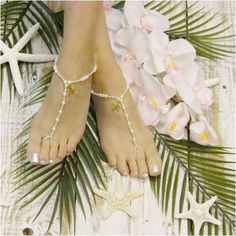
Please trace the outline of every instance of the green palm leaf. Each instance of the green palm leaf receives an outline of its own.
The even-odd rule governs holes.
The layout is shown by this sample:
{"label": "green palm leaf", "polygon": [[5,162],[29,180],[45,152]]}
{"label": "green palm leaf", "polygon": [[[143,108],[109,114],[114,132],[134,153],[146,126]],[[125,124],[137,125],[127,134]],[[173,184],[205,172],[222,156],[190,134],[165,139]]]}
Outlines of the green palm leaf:
{"label": "green palm leaf", "polygon": [[[231,150],[223,147],[211,147],[199,145],[190,141],[177,141],[165,135],[162,135],[156,132],[156,139],[157,147],[163,160],[163,171],[161,177],[151,178],[151,184],[155,194],[162,204],[162,211],[166,214],[170,213],[174,222],[175,213],[183,211],[185,200],[185,195],[188,187],[187,184],[188,183],[190,191],[194,193],[198,202],[203,202],[215,195],[219,197],[213,208],[222,219],[223,224],[228,228],[233,230],[235,226],[234,218],[235,206],[235,199],[234,195],[235,191],[235,169],[231,167],[228,167],[235,163],[233,159],[229,161],[222,158],[222,154],[232,154]],[[208,231],[212,233],[212,225],[208,223]],[[179,230],[181,230],[181,218],[179,221]],[[182,170],[183,176],[179,175]],[[180,199],[176,197],[180,195]]]}
{"label": "green palm leaf", "polygon": [[[22,140],[17,151],[17,156],[15,164],[18,166],[13,172],[16,183],[15,191],[22,187],[33,183],[33,187],[18,200],[18,202],[24,201],[27,196],[31,198],[21,206],[21,208],[25,207],[38,199],[44,197],[44,202],[40,208],[38,213],[35,218],[36,219],[47,205],[50,200],[54,200],[55,211],[52,212],[52,218],[49,228],[53,222],[56,213],[58,213],[60,217],[60,222],[63,222],[63,217],[65,216],[70,226],[72,221],[75,222],[75,206],[76,202],[79,204],[85,217],[86,217],[86,213],[85,209],[87,203],[92,212],[92,203],[94,199],[93,187],[94,183],[98,188],[101,185],[105,186],[105,175],[101,161],[105,159],[94,134],[97,132],[94,118],[90,115],[88,120],[88,124],[86,127],[84,136],[79,144],[78,143],[77,149],[74,153],[68,156],[61,162],[51,166],[35,166],[28,162],[26,158],[26,154],[27,138]],[[33,85],[29,95],[29,100],[27,100],[23,107],[27,107],[41,102],[45,94],[52,75],[52,71],[50,71]],[[32,118],[25,122],[24,127],[17,137],[19,139],[28,136],[29,129]],[[56,211],[58,206],[60,210]],[[65,186],[67,187],[65,192]]]}
{"label": "green palm leaf", "polygon": [[[0,30],[1,34],[1,40],[6,43],[9,47],[13,47],[20,38],[26,33],[28,29],[25,25],[29,25],[29,21],[33,25],[38,22],[41,27],[38,31],[42,39],[51,53],[58,52],[59,47],[59,43],[57,33],[54,26],[50,21],[51,20],[48,14],[45,10],[41,8],[37,2],[29,1],[8,1],[5,3],[1,4],[1,26]],[[10,97],[16,92],[13,81],[9,66],[8,64],[4,64],[1,69],[0,87],[0,91],[2,95],[3,78],[7,78],[8,83],[9,87]],[[20,70],[23,71],[24,69],[28,72],[26,78],[31,78],[32,70],[31,63],[20,62]],[[31,43],[29,42],[22,50],[23,52],[32,53]],[[5,73],[8,76],[4,76]]]}
{"label": "green palm leaf", "polygon": [[[170,40],[178,39],[183,38],[189,41],[195,48],[198,56],[201,56],[210,59],[221,59],[225,57],[231,56],[234,52],[235,45],[234,44],[234,36],[236,35],[225,34],[232,26],[228,26],[224,20],[220,20],[219,14],[213,14],[211,10],[206,11],[205,7],[202,7],[196,2],[190,4],[186,1],[160,1],[151,1],[145,4],[145,7],[149,9],[155,10],[168,17],[170,22],[170,29],[166,32],[169,36]],[[123,10],[124,5],[125,1],[118,1],[113,7],[117,9]],[[225,44],[222,44],[222,39],[224,39]]]}

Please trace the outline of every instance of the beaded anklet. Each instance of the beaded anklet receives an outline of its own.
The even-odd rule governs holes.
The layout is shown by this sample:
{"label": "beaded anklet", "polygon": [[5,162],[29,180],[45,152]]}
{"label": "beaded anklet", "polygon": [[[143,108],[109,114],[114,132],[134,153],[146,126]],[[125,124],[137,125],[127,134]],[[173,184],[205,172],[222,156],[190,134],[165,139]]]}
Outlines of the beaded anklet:
{"label": "beaded anklet", "polygon": [[92,71],[87,74],[86,74],[79,79],[77,80],[66,80],[60,73],[57,66],[57,59],[56,57],[54,68],[54,72],[56,73],[63,83],[64,87],[62,96],[61,105],[54,122],[53,128],[52,126],[51,131],[49,136],[44,137],[42,141],[44,141],[48,139],[50,139],[52,144],[52,142],[53,136],[56,130],[58,124],[60,120],[64,107],[66,102],[66,98],[68,94],[73,94],[75,89],[73,85],[74,84],[82,82],[90,78],[90,76],[97,70],[97,66],[95,63],[94,69],[93,67]]}
{"label": "beaded anklet", "polygon": [[113,104],[113,110],[120,111],[118,110],[122,109],[126,120],[129,131],[132,137],[132,139],[134,146],[134,152],[136,156],[138,150],[139,151],[143,152],[142,148],[138,146],[137,141],[133,127],[133,126],[129,118],[129,116],[128,112],[124,103],[124,98],[128,91],[129,91],[129,87],[127,83],[125,90],[120,96],[114,96],[102,93],[98,93],[93,90],[91,90],[91,92],[92,94],[101,98],[112,99],[114,100],[112,104]]}

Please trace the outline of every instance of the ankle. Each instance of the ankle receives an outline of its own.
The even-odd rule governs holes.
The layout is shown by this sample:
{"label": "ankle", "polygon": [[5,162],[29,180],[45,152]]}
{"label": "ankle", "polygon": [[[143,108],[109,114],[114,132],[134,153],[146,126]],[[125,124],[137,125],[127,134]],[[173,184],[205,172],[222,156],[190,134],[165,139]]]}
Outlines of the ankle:
{"label": "ankle", "polygon": [[79,51],[74,52],[68,51],[62,48],[59,55],[58,60],[57,67],[58,65],[59,70],[64,77],[69,80],[76,80],[85,75],[86,74],[90,73],[93,68],[94,68],[95,60],[94,56],[91,50],[84,49]]}

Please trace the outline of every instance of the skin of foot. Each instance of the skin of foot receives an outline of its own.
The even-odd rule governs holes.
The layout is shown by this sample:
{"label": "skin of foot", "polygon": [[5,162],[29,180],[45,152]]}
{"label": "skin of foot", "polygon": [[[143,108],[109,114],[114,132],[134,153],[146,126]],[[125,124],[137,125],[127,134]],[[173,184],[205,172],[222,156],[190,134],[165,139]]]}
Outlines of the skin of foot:
{"label": "skin of foot", "polygon": [[[94,95],[92,96],[95,109],[100,141],[102,147],[106,155],[109,165],[117,169],[123,175],[132,174],[130,176],[144,178],[149,175],[154,176],[161,174],[162,162],[154,142],[152,134],[143,122],[137,110],[129,90],[124,97],[124,103],[130,119],[138,145],[143,150],[136,153],[134,153],[134,144],[132,140],[132,136],[128,128],[124,113],[121,109],[114,109],[114,100],[109,98],[102,98]],[[98,25],[98,32],[99,36],[97,37],[96,46],[98,70],[93,76],[92,85],[93,90],[98,93],[102,93],[114,96],[120,96],[124,91],[126,87],[126,83],[121,71],[113,55],[108,38],[104,14],[101,14]]]}
{"label": "skin of foot", "polygon": [[49,135],[54,124],[54,122],[60,108],[61,104],[62,95],[64,87],[63,83],[56,73],[54,74],[45,98],[41,107],[34,118],[32,124],[29,139],[28,152],[29,156],[33,153],[39,154],[40,162],[42,164],[56,163],[64,158],[66,154],[74,151],[84,132],[90,97],[91,79],[85,81],[81,83],[77,83],[73,85],[73,93],[67,95],[65,105],[59,122],[52,138],[42,140]]}
{"label": "skin of foot", "polygon": [[[61,105],[63,95],[64,85],[63,81],[54,73],[47,93],[41,107],[33,119],[30,131],[27,152],[30,161],[36,164],[44,164],[55,163],[62,160],[68,154],[74,151],[84,132],[87,116],[90,98],[91,84],[91,79],[81,82],[73,84],[66,97],[64,108],[52,138],[44,139],[50,134]],[[90,73],[94,67],[94,41],[96,29],[96,24],[101,6],[100,2],[93,3],[91,2],[64,2],[64,35],[62,45],[60,49],[57,66],[60,73],[65,80],[77,80],[86,74]],[[83,20],[86,16],[86,22]]]}

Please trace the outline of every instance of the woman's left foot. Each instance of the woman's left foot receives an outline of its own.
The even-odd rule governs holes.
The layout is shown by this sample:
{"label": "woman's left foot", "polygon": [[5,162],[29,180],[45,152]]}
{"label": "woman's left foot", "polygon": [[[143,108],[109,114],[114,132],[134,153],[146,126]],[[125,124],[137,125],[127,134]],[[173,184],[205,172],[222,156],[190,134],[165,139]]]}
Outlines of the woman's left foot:
{"label": "woman's left foot", "polygon": [[[129,91],[128,90],[123,99],[123,103],[128,115],[128,121],[122,108],[122,104],[116,99],[93,96],[99,133],[100,141],[102,147],[107,157],[108,162],[112,167],[117,167],[119,172],[123,175],[131,174],[134,177],[146,178],[149,175],[156,176],[161,173],[162,162],[157,151],[152,134],[148,128],[146,127],[137,111],[136,106]],[[98,57],[98,71],[94,74],[92,87],[95,92],[116,96],[120,96],[126,89],[126,83],[119,68],[114,59],[108,57],[106,63],[99,64],[99,54]],[[138,149],[134,152],[135,145],[134,140],[134,137],[137,143]],[[130,122],[132,128],[130,129],[127,122]]]}

